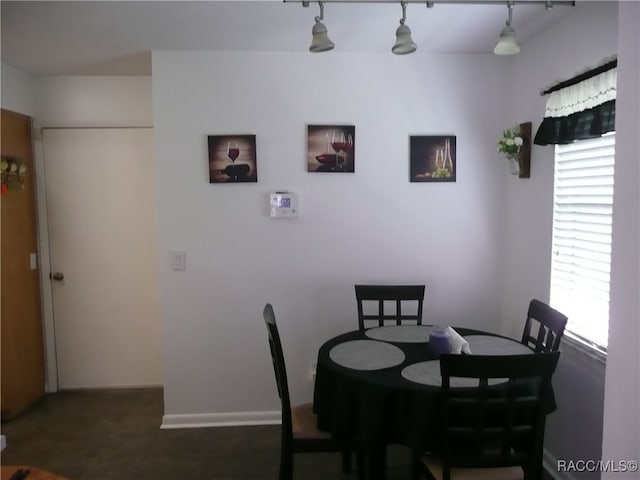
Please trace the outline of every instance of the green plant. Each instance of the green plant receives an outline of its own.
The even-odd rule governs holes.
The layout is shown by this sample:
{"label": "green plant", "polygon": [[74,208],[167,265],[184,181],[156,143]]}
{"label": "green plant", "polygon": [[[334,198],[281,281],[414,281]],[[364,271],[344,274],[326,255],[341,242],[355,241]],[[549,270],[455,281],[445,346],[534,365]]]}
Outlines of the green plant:
{"label": "green plant", "polygon": [[520,128],[517,126],[513,128],[504,130],[502,136],[497,145],[497,151],[509,158],[515,158],[519,152],[521,147],[523,144],[523,139],[520,135]]}

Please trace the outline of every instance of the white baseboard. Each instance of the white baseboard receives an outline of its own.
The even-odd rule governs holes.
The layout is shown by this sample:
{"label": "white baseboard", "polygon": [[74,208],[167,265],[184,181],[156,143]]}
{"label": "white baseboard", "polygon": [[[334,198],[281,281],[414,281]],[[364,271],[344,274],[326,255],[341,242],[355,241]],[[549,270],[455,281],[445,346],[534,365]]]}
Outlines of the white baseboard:
{"label": "white baseboard", "polygon": [[543,454],[543,466],[546,472],[550,475],[556,480],[576,480],[576,478],[568,472],[559,472],[557,467],[558,461],[550,452],[544,449]]}
{"label": "white baseboard", "polygon": [[163,415],[161,429],[186,428],[219,427],[230,426],[274,425],[281,423],[281,411],[264,411],[262,412],[249,412],[227,413],[203,414],[175,414]]}

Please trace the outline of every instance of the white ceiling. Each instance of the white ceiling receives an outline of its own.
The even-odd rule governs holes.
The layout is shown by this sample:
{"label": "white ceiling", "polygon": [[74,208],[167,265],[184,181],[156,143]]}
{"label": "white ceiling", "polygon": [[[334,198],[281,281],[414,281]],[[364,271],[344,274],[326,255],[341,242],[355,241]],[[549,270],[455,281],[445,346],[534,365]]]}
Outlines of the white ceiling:
{"label": "white ceiling", "polygon": [[[33,74],[108,75],[138,75],[151,73],[150,51],[307,51],[311,38],[311,28],[319,11],[317,2],[304,9],[301,3],[284,3],[280,0],[246,1],[179,1],[1,1],[1,34],[2,62]],[[431,9],[425,4],[407,4],[407,25],[411,28],[419,53],[491,53],[507,17],[506,0],[503,5],[471,4],[437,4]],[[400,3],[326,3],[324,22],[336,47],[333,51],[316,55],[330,55],[334,52],[390,52],[402,12]],[[527,41],[564,16],[571,13],[572,7],[559,4],[547,11],[542,4],[516,4],[513,11],[513,24],[519,42],[524,49]]]}

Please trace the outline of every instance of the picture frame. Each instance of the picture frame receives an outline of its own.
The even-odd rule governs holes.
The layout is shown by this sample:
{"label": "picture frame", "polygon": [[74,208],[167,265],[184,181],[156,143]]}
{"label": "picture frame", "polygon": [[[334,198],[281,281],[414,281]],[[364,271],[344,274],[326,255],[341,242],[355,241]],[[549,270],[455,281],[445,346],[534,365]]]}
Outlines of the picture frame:
{"label": "picture frame", "polygon": [[410,182],[455,182],[457,169],[456,154],[456,135],[411,135],[409,138],[409,178]]}
{"label": "picture frame", "polygon": [[354,125],[307,125],[307,172],[320,172],[351,173],[355,172],[355,149],[356,141]]}
{"label": "picture frame", "polygon": [[209,173],[209,183],[246,183],[257,182],[257,168],[256,135],[250,134],[238,134],[234,135],[208,135],[207,141],[208,145]]}

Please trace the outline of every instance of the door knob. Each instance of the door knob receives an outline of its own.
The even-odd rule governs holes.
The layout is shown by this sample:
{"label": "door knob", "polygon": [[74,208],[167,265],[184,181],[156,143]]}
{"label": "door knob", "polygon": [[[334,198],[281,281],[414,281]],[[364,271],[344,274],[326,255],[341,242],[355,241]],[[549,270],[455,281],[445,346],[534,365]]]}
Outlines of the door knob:
{"label": "door knob", "polygon": [[56,281],[60,281],[64,280],[64,274],[61,272],[55,272],[55,273],[51,275],[51,278]]}

